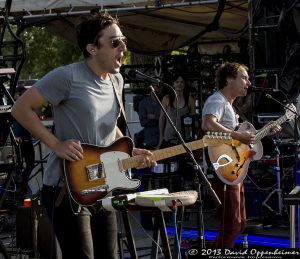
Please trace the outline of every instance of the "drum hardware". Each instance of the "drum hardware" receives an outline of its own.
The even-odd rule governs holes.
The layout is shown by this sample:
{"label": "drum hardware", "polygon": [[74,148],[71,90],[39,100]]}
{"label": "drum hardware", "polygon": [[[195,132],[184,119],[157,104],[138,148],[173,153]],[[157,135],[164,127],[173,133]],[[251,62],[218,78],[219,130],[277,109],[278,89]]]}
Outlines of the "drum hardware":
{"label": "drum hardware", "polygon": [[295,141],[294,139],[289,138],[287,139],[280,139],[274,140],[275,145],[280,146],[298,146],[298,147],[300,146],[300,142],[299,141]]}
{"label": "drum hardware", "polygon": [[[283,206],[282,197],[282,196],[280,172],[280,151],[278,147],[278,145],[276,141],[274,141],[275,146],[276,158],[276,164],[274,167],[275,172],[276,176],[276,188],[268,195],[264,201],[263,200],[262,206],[264,206],[272,212],[277,214],[275,215],[282,215]],[[277,193],[278,209],[278,211],[275,211],[277,210],[271,208],[267,203],[274,193]]]}

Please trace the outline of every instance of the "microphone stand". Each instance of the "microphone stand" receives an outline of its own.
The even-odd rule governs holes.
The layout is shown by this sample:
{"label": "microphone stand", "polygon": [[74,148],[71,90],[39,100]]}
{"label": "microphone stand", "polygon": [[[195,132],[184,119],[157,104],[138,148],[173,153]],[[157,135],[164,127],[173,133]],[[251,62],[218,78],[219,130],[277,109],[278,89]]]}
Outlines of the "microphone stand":
{"label": "microphone stand", "polygon": [[[295,159],[294,166],[294,182],[295,186],[300,185],[300,167],[298,171],[298,156],[299,142],[298,144],[299,135],[297,121],[299,119],[299,115],[296,110],[291,109],[278,100],[273,97],[269,94],[266,94],[266,97],[274,101],[279,104],[283,107],[290,111],[294,114],[294,142],[293,144],[295,148],[294,149],[294,155]],[[300,233],[300,207],[298,204],[297,209],[297,213],[298,233],[298,247],[300,247],[300,237],[299,239]],[[287,97],[286,95],[286,97],[289,103],[292,103]]]}
{"label": "microphone stand", "polygon": [[[220,205],[221,205],[221,203],[218,197],[212,187],[210,183],[204,174],[202,170],[200,165],[197,162],[192,152],[187,146],[180,133],[177,129],[172,120],[169,116],[167,112],[156,94],[154,89],[151,84],[150,86],[149,86],[153,95],[159,104],[164,114],[171,125],[176,134],[178,139],[184,148],[191,159],[193,163],[195,171],[196,171],[196,181],[198,185],[197,191],[198,193],[199,206],[197,206],[197,213],[198,217],[197,221],[199,246],[200,249],[205,247],[204,231],[203,222],[202,206],[201,195],[201,183],[203,182],[207,188],[210,194],[213,198],[216,204],[216,207]],[[159,81],[159,82],[167,87],[171,87],[171,86],[161,81]]]}

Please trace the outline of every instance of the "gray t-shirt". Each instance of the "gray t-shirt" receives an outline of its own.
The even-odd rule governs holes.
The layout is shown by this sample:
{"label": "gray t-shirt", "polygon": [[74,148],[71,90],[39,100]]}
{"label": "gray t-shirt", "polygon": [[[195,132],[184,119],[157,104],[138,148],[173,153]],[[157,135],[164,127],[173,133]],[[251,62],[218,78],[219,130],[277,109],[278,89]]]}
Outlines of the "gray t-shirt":
{"label": "gray t-shirt", "polygon": [[[54,123],[55,127],[55,134],[60,140],[75,139],[82,141],[80,142],[101,146],[105,146],[110,144],[115,140],[116,130],[116,124],[120,111],[118,103],[110,80],[102,80],[88,67],[84,60],[80,62],[57,68],[48,74],[36,83],[36,87],[43,97],[49,101],[52,105]],[[46,165],[43,180],[44,184],[52,186],[57,185],[59,178],[63,173],[62,160],[53,152],[51,152]],[[120,74],[116,74],[118,84],[116,87],[119,93],[122,91],[123,83],[123,79]]]}
{"label": "gray t-shirt", "polygon": [[202,117],[203,119],[205,115],[212,115],[216,117],[218,122],[224,126],[230,129],[234,130],[238,125],[238,116],[234,111],[233,107],[232,106],[224,95],[219,91],[218,91],[214,93],[214,94],[207,98],[202,111]]}

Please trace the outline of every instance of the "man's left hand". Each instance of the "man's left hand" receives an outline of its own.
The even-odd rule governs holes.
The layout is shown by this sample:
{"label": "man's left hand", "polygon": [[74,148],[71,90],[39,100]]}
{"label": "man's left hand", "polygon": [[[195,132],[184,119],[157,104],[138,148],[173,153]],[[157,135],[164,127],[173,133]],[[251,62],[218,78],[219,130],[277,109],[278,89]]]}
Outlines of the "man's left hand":
{"label": "man's left hand", "polygon": [[276,124],[277,123],[274,123],[271,128],[269,135],[273,135],[281,131],[282,129],[282,127],[281,126]]}
{"label": "man's left hand", "polygon": [[156,166],[157,164],[155,160],[153,158],[153,153],[148,150],[144,149],[137,148],[133,148],[132,154],[134,155],[132,156],[141,156],[141,160],[139,164],[139,168],[143,168],[147,167]]}

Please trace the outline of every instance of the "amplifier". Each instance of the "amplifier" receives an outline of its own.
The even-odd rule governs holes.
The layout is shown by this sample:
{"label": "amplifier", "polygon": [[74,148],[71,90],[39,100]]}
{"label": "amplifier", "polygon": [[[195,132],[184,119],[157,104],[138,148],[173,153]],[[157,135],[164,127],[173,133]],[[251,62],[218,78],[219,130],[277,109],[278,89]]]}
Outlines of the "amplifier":
{"label": "amplifier", "polygon": [[277,119],[283,115],[283,113],[259,113],[256,115],[258,123],[265,124],[271,121],[277,120]]}
{"label": "amplifier", "polygon": [[59,255],[61,254],[59,246],[57,242],[50,223],[48,218],[45,213],[43,208],[41,207],[38,208],[33,206],[28,207],[21,206],[17,208],[16,221],[16,243],[17,247],[31,252],[35,257],[47,259],[53,259],[60,258]]}

